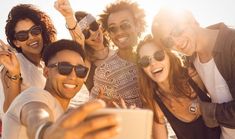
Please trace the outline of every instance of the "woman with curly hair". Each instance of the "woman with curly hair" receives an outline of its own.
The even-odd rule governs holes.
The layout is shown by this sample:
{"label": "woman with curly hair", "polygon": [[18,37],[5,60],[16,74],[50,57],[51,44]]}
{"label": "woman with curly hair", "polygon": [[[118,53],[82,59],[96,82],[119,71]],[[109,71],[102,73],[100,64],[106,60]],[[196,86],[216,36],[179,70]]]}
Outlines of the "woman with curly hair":
{"label": "woman with curly hair", "polygon": [[3,111],[6,112],[11,103],[18,94],[23,90],[30,86],[36,86],[42,88],[45,86],[45,78],[43,75],[43,69],[44,65],[41,58],[42,56],[42,52],[45,47],[56,39],[56,31],[49,16],[44,13],[31,4],[19,4],[12,8],[8,16],[7,22],[5,28],[5,33],[7,37],[7,40],[10,46],[7,45],[1,41],[0,56],[0,62],[4,67],[1,71],[1,78],[0,89],[4,90],[0,92],[2,96],[4,91],[4,96],[0,98],[5,98],[5,100],[0,101],[5,103],[3,104]]}

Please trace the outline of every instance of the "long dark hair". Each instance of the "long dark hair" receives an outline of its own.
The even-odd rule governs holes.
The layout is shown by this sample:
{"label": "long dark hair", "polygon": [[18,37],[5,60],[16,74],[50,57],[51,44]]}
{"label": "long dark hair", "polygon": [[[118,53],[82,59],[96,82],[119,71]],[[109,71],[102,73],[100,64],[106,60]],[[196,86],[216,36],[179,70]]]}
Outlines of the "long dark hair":
{"label": "long dark hair", "polygon": [[56,40],[56,30],[49,16],[47,15],[43,12],[38,9],[33,5],[29,4],[20,4],[12,8],[8,15],[8,18],[6,22],[7,22],[5,28],[5,33],[7,37],[7,40],[11,47],[15,48],[18,52],[22,52],[21,48],[16,47],[14,43],[13,42],[15,39],[14,34],[15,36],[15,27],[18,21],[26,19],[30,19],[35,24],[40,26],[42,30],[43,45],[44,47],[48,45],[52,42]]}
{"label": "long dark hair", "polygon": [[[183,97],[181,96],[187,97],[191,99],[195,99],[195,96],[192,96],[192,92],[190,91],[191,89],[188,83],[189,76],[187,72],[187,69],[183,66],[181,61],[180,58],[175,55],[171,50],[164,47],[162,45],[155,42],[151,35],[147,35],[144,40],[142,40],[139,44],[137,48],[137,59],[141,58],[140,57],[139,52],[140,54],[140,48],[146,44],[148,43],[152,43],[156,44],[156,47],[160,47],[165,53],[169,58],[170,63],[169,80],[170,88],[175,91],[172,92],[174,96],[179,97]],[[159,119],[155,108],[155,102],[153,98],[153,96],[156,90],[159,90],[159,86],[147,75],[139,64],[138,63],[139,80],[139,84],[141,92],[141,98],[144,104],[155,112],[155,121],[159,122]]]}

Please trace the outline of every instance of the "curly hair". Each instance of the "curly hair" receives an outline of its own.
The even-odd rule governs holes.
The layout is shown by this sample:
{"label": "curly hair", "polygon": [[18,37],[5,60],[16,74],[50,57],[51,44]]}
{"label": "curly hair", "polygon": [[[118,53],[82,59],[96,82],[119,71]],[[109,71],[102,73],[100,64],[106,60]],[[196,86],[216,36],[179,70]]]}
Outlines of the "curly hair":
{"label": "curly hair", "polygon": [[[157,44],[156,42],[151,35],[148,35],[138,44],[137,49],[137,59],[140,59],[140,51],[141,47],[148,43],[152,43],[157,45],[156,46],[161,48],[169,58],[170,62],[170,68],[169,77],[168,75],[170,87],[173,91],[174,90],[173,94],[177,97],[183,97],[181,96],[187,97],[190,99],[194,99],[194,97],[192,93],[189,85],[187,81],[188,81],[189,77],[187,70],[182,64],[181,59],[174,54],[171,50],[166,48],[160,44]],[[139,76],[139,84],[141,92],[141,98],[145,105],[153,110],[155,114],[155,119],[158,123],[159,121],[154,105],[155,107],[154,102],[153,95],[157,88],[158,91],[160,89],[159,88],[153,80],[149,77],[146,74],[140,65],[141,64],[137,64],[138,68]]]}
{"label": "curly hair", "polygon": [[[90,46],[89,44],[85,43],[85,47],[83,48],[85,48],[85,52],[88,58],[88,59],[92,60],[94,59],[95,61],[95,58],[92,58],[95,56],[93,56],[95,52],[95,49]],[[75,17],[77,21],[78,22],[83,19],[87,14],[88,16],[88,13],[83,11],[76,11],[75,13]],[[109,41],[107,36],[104,32],[103,37],[103,41],[104,39],[103,43],[105,47],[108,47],[109,45]]]}
{"label": "curly hair", "polygon": [[56,39],[56,30],[49,16],[47,15],[43,12],[38,9],[33,5],[29,4],[19,4],[12,8],[8,15],[8,18],[6,22],[7,22],[5,28],[5,33],[7,37],[7,40],[11,47],[15,48],[17,51],[22,53],[22,52],[21,48],[16,47],[14,43],[13,42],[15,39],[14,34],[15,36],[15,27],[16,25],[20,20],[29,19],[35,24],[40,26],[42,30],[43,45],[44,47],[48,45]]}
{"label": "curly hair", "polygon": [[108,19],[110,15],[111,14],[115,12],[122,11],[122,10],[126,10],[130,11],[130,12],[133,16],[134,20],[137,25],[139,25],[139,31],[141,31],[137,34],[140,36],[143,31],[144,33],[146,26],[145,15],[145,11],[139,7],[139,6],[136,2],[132,2],[128,0],[121,0],[114,3],[112,3],[106,7],[106,8],[103,12],[103,13],[99,15],[100,17],[100,22],[101,22],[104,29],[107,30],[108,28]]}

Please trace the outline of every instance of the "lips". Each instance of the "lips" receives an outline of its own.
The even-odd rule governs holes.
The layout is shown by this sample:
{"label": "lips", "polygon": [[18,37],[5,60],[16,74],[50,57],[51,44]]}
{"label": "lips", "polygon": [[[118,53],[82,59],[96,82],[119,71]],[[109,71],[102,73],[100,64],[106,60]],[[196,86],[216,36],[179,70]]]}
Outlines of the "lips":
{"label": "lips", "polygon": [[30,47],[35,48],[39,47],[39,42],[37,41],[33,41],[35,42],[29,43],[29,45]]}
{"label": "lips", "polygon": [[157,68],[154,70],[150,72],[153,74],[157,74],[162,72],[163,70],[162,66],[161,68]]}

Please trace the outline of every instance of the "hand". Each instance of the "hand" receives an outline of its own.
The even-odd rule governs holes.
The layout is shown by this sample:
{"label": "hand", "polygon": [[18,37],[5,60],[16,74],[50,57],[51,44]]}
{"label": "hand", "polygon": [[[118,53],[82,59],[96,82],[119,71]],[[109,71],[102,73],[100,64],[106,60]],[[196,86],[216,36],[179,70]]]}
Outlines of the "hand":
{"label": "hand", "polygon": [[117,107],[112,103],[115,101],[114,98],[108,97],[110,96],[105,95],[104,90],[101,86],[100,90],[99,95],[98,93],[97,99],[101,99],[106,102],[107,107],[112,107],[110,108],[115,107]]}
{"label": "hand", "polygon": [[43,138],[56,139],[91,139],[95,138],[104,139],[110,138],[114,136],[118,133],[118,117],[115,116],[117,115],[103,115],[98,117],[88,118],[87,117],[94,111],[105,107],[105,103],[103,101],[99,100],[95,100],[87,103],[80,107],[76,109],[68,111],[68,112],[61,117],[53,124],[46,129],[44,133]]}
{"label": "hand", "polygon": [[74,13],[72,8],[68,0],[59,0],[55,1],[54,5],[55,9],[59,11],[65,18],[69,18],[74,16],[73,15]]}
{"label": "hand", "polygon": [[0,64],[4,65],[4,66],[8,71],[10,75],[18,75],[20,72],[20,65],[18,60],[14,52],[13,53],[9,45],[6,45],[1,39],[0,41]]}

